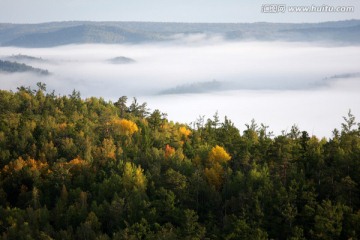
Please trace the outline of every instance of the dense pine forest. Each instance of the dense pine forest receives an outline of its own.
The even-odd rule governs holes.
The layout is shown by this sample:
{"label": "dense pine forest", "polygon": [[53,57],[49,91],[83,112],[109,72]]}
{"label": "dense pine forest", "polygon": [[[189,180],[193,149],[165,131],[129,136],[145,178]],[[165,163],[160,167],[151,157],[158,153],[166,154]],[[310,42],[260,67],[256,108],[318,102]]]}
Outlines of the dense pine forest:
{"label": "dense pine forest", "polygon": [[229,119],[220,120],[217,114],[207,120],[201,117],[189,125],[171,122],[160,110],[150,111],[145,103],[121,97],[115,103],[94,97],[85,99],[76,90],[66,97],[47,91],[44,84],[38,82],[38,90],[20,86],[16,92],[0,90],[0,239],[209,239],[360,239],[360,127],[350,110],[339,129],[334,130],[330,139],[320,139],[294,126],[288,131],[276,136],[271,133],[268,126],[251,121],[240,132]]}

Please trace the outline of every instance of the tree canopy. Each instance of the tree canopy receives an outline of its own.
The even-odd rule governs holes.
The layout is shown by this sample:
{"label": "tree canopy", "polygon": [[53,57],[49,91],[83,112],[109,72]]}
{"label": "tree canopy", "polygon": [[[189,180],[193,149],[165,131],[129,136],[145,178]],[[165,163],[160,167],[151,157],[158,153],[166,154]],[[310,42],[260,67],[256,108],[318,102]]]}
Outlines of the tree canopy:
{"label": "tree canopy", "polygon": [[128,106],[126,97],[121,97],[115,103],[99,98],[82,99],[79,92],[75,91],[68,96],[59,96],[46,92],[45,84],[38,84],[38,89],[20,87],[16,92],[0,90],[0,239],[356,239],[360,238],[360,127],[350,110],[339,130],[334,130],[332,138],[320,139],[294,126],[289,134],[273,135],[265,124],[257,124],[254,120],[245,126],[242,133],[227,117],[222,122],[216,113],[213,119],[200,118],[191,126],[170,121],[165,114],[158,110],[150,111],[145,103],[138,103],[135,98]]}

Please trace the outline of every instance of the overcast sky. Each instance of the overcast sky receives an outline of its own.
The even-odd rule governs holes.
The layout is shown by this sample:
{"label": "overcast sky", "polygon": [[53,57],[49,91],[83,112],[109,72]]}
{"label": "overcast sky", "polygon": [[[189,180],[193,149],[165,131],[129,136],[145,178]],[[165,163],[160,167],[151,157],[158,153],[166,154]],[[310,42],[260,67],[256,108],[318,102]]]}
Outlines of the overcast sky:
{"label": "overcast sky", "polygon": [[[290,0],[0,0],[0,22],[7,23],[34,23],[54,21],[88,20],[97,21],[138,21],[183,22],[257,22],[261,21],[274,22],[315,22],[330,21],[360,18],[360,1],[358,0]],[[348,13],[291,13],[287,11],[284,13],[262,13],[261,9],[264,4],[285,4],[288,6],[320,6],[324,5],[331,6],[354,6],[354,12]]]}

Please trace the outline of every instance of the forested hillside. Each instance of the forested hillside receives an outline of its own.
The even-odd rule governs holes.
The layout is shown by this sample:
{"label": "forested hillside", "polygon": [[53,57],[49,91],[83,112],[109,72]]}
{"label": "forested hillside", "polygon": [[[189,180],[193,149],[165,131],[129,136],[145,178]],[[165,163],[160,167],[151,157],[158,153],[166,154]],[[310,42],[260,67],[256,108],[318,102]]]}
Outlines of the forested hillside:
{"label": "forested hillside", "polygon": [[31,66],[21,63],[6,61],[4,61],[0,60],[0,72],[13,73],[28,72],[37,74],[42,75],[49,75],[49,74],[48,70],[38,69],[40,68],[35,68]]}
{"label": "forested hillside", "polygon": [[79,92],[74,91],[69,97],[47,92],[44,84],[39,83],[37,90],[21,87],[15,92],[0,90],[0,239],[356,239],[360,238],[360,126],[350,111],[339,131],[334,130],[332,139],[320,139],[294,127],[287,133],[275,136],[270,133],[267,126],[252,121],[240,131],[226,117],[222,122],[217,115],[207,120],[200,118],[190,126],[171,122],[161,111],[149,111],[146,105],[133,100],[129,104],[124,96],[114,103],[98,98],[82,99]]}

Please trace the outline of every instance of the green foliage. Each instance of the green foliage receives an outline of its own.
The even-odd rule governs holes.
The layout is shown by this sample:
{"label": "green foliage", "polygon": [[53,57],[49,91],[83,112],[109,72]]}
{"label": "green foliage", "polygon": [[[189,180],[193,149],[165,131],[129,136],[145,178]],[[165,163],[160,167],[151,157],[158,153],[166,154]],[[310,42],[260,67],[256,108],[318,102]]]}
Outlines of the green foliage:
{"label": "green foliage", "polygon": [[360,239],[360,163],[360,132],[354,116],[349,112],[340,132],[335,130],[331,139],[319,139],[293,126],[289,134],[273,136],[266,125],[251,121],[241,133],[227,117],[222,123],[216,113],[211,120],[200,117],[193,127],[169,121],[158,109],[149,114],[146,103],[140,104],[136,99],[127,107],[127,97],[121,97],[116,103],[108,102],[101,98],[82,99],[79,92],[74,91],[68,96],[57,96],[53,93],[47,93],[45,84],[39,83],[37,90],[21,87],[16,92],[0,91],[0,239],[294,239]]}

